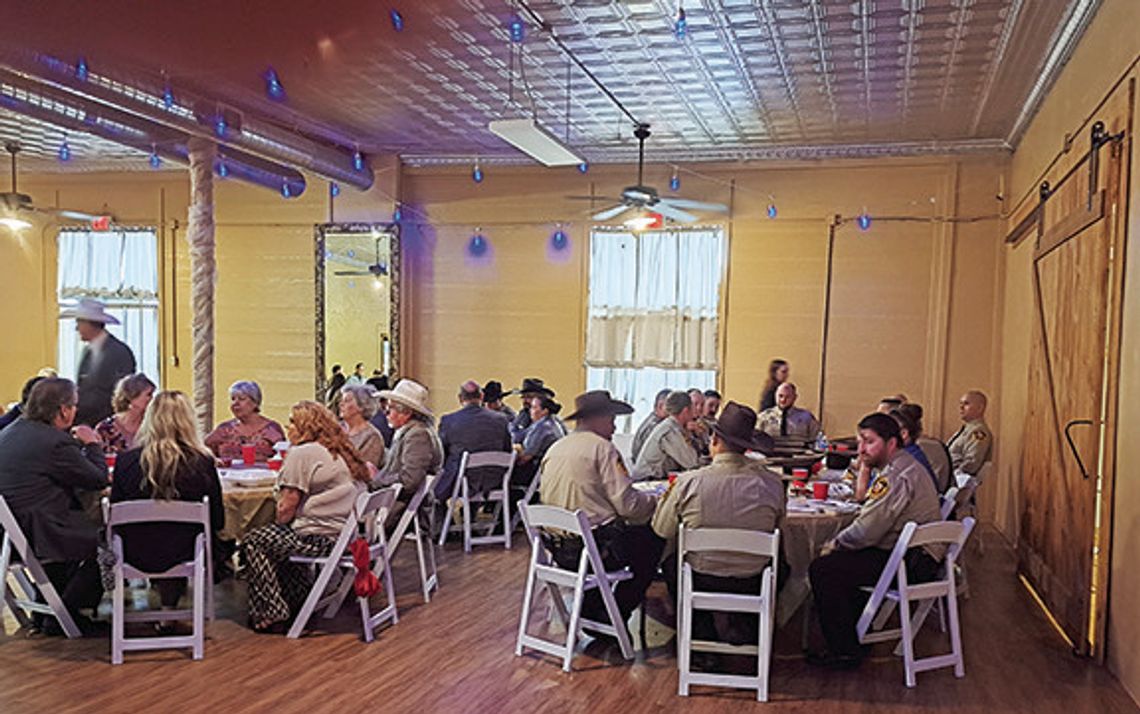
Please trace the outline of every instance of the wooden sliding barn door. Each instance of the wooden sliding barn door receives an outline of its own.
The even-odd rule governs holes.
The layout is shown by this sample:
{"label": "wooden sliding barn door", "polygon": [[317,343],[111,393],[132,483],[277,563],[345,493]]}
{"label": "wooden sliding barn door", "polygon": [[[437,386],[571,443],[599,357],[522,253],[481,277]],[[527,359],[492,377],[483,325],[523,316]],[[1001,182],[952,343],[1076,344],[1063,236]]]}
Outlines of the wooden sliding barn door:
{"label": "wooden sliding barn door", "polygon": [[1022,456],[1021,529],[1019,544],[1019,570],[1031,583],[1079,653],[1087,655],[1102,649],[1112,489],[1116,428],[1116,402],[1127,181],[1127,133],[1131,114],[1123,110],[1105,120],[1101,138],[1081,136],[1082,149],[1102,141],[1097,151],[1090,151],[1082,164],[1074,159],[1070,170],[1046,196],[1038,208],[1033,277],[1035,309],[1028,379],[1028,399]]}

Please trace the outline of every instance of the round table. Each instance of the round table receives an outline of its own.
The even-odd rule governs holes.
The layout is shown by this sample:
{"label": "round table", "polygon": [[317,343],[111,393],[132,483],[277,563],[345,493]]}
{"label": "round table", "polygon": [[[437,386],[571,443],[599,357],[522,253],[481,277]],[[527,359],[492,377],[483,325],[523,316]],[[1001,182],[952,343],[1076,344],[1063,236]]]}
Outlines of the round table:
{"label": "round table", "polygon": [[780,592],[777,602],[777,622],[781,625],[786,623],[810,595],[808,569],[811,563],[820,553],[824,545],[854,520],[859,510],[829,502],[798,498],[789,500],[781,538],[784,555],[790,569],[788,580]]}
{"label": "round table", "polygon": [[277,473],[267,468],[254,466],[247,468],[233,468],[219,469],[225,513],[225,524],[219,535],[223,540],[240,540],[245,534],[258,527],[273,522],[276,510],[275,488]]}

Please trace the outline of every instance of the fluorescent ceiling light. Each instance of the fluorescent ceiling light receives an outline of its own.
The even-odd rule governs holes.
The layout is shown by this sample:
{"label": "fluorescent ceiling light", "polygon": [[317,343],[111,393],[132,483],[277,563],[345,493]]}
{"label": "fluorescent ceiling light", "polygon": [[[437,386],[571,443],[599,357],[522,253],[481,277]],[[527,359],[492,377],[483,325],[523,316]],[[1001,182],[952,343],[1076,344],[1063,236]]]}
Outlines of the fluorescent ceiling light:
{"label": "fluorescent ceiling light", "polygon": [[584,160],[560,142],[552,135],[531,119],[492,120],[488,128],[494,134],[546,166],[565,166],[582,164]]}
{"label": "fluorescent ceiling light", "polygon": [[0,224],[9,228],[14,231],[25,229],[32,227],[31,223],[22,219],[13,217],[0,217]]}

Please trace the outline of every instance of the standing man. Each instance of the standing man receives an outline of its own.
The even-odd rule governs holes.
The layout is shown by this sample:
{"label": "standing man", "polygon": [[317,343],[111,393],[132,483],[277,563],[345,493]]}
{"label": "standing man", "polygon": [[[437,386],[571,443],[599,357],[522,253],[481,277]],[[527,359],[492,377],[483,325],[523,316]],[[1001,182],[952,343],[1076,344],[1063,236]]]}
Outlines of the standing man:
{"label": "standing man", "polygon": [[365,384],[365,365],[362,363],[356,363],[353,373],[346,379],[346,384],[351,385],[361,385]]}
{"label": "standing man", "polygon": [[759,428],[763,431],[779,441],[794,441],[807,443],[815,440],[819,433],[820,425],[818,421],[810,411],[794,406],[799,394],[794,383],[785,382],[776,389],[776,406],[761,413],[759,419]]}
{"label": "standing man", "polygon": [[655,427],[668,416],[665,407],[665,402],[672,390],[666,388],[659,391],[655,397],[653,410],[637,428],[631,446],[631,458],[635,463],[638,459],[640,452],[649,436]]}
{"label": "standing man", "polygon": [[[595,390],[579,395],[575,401],[575,411],[566,418],[577,421],[576,429],[549,447],[541,466],[540,502],[572,511],[580,509],[587,515],[596,542],[607,570],[629,567],[634,577],[617,584],[615,598],[623,619],[622,625],[642,601],[656,571],[664,542],[648,526],[656,505],[656,497],[634,488],[620,453],[611,441],[615,426],[615,416],[633,413],[633,408],[627,403],[612,399],[608,390]],[[547,542],[558,566],[576,571],[583,545],[579,537],[548,535]],[[607,618],[600,594],[594,588],[584,595],[582,614],[583,618],[605,622]]]}
{"label": "standing man", "polygon": [[[444,462],[442,472],[434,487],[435,497],[441,501],[451,497],[463,453],[493,451],[508,452],[512,449],[508,428],[509,421],[505,415],[482,407],[483,393],[477,382],[469,380],[460,386],[458,398],[461,409],[440,417],[439,436],[444,452]],[[477,493],[483,493],[501,485],[503,470],[494,466],[468,469],[467,476],[472,490]]]}
{"label": "standing man", "polygon": [[520,394],[522,401],[522,407],[515,417],[511,422],[510,429],[511,438],[513,443],[522,443],[525,437],[526,432],[531,423],[530,412],[531,402],[538,397],[545,396],[552,398],[556,395],[553,390],[545,386],[542,379],[534,378],[524,378],[521,387],[515,391]]}
{"label": "standing man", "polygon": [[984,420],[984,416],[988,399],[980,390],[970,390],[961,397],[959,404],[959,411],[963,424],[947,443],[954,471],[976,475],[986,461],[990,458],[993,441],[992,433]]}
{"label": "standing man", "polygon": [[648,438],[640,453],[633,472],[633,480],[666,479],[669,473],[693,469],[699,467],[699,456],[690,439],[688,425],[694,419],[692,402],[688,393],[681,391],[675,391],[670,393],[666,399],[665,408],[669,416],[656,426]]}
{"label": "standing man", "polygon": [[130,348],[105,329],[108,324],[120,324],[119,320],[106,312],[104,304],[97,300],[82,297],[76,306],[64,309],[60,315],[60,319],[75,318],[76,330],[85,345],[80,358],[76,383],[79,391],[79,400],[75,423],[93,426],[113,413],[111,399],[116,385],[120,379],[136,372],[136,360]]}
{"label": "standing man", "polygon": [[[889,415],[874,413],[863,418],[858,424],[859,458],[869,468],[879,472],[856,519],[823,548],[821,554],[810,566],[809,575],[822,630],[828,646],[828,652],[808,657],[811,663],[837,669],[849,669],[859,665],[865,655],[855,628],[866,596],[860,588],[876,584],[906,522],[913,521],[920,525],[940,520],[940,506],[933,480],[924,467],[905,451],[898,423]],[[945,552],[944,546],[921,546],[908,551],[905,562],[911,583],[919,583],[932,579]]]}

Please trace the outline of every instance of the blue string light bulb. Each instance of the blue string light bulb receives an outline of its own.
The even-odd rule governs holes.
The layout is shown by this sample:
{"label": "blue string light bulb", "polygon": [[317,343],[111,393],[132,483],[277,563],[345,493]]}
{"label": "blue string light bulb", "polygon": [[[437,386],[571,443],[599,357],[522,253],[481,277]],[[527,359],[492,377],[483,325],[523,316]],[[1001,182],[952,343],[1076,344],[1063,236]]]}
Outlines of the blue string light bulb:
{"label": "blue string light bulb", "polygon": [[269,99],[276,101],[284,101],[286,97],[286,93],[278,75],[273,67],[268,67],[263,76],[266,86],[266,93]]}
{"label": "blue string light bulb", "polygon": [[89,73],[88,63],[84,57],[80,57],[76,65],[75,72],[75,77],[81,81],[85,81],[88,79]]}
{"label": "blue string light bulb", "polygon": [[163,96],[163,102],[166,109],[169,110],[173,108],[175,103],[175,98],[171,87],[167,84],[164,89]]}
{"label": "blue string light bulb", "polygon": [[674,191],[678,191],[681,186],[681,181],[678,172],[675,166],[669,181],[669,186],[670,190]]}
{"label": "blue string light bulb", "polygon": [[215,134],[219,137],[225,137],[228,128],[226,120],[223,114],[219,111],[214,120],[214,128]]}
{"label": "blue string light bulb", "polygon": [[768,219],[774,219],[777,217],[778,213],[777,207],[773,196],[769,195],[769,203],[766,211]]}
{"label": "blue string light bulb", "polygon": [[58,149],[58,157],[60,161],[65,162],[70,161],[72,155],[70,146],[65,136]]}
{"label": "blue string light bulb", "polygon": [[476,161],[471,175],[472,179],[476,184],[481,183],[484,179],[484,173],[478,161]]}
{"label": "blue string light bulb", "polygon": [[525,38],[526,31],[525,24],[521,18],[516,14],[512,14],[508,20],[507,26],[510,38],[512,42],[521,43]]}
{"label": "blue string light bulb", "polygon": [[162,160],[157,151],[155,146],[152,144],[152,151],[149,158],[149,165],[154,169],[159,169],[162,163]]}
{"label": "blue string light bulb", "polygon": [[228,167],[223,159],[219,159],[218,163],[217,172],[220,178],[224,179],[228,177],[229,173]]}
{"label": "blue string light bulb", "polygon": [[400,223],[402,219],[402,208],[401,203],[397,202],[395,205],[394,210],[392,216],[392,223]]}
{"label": "blue string light bulb", "polygon": [[569,237],[559,224],[551,237],[551,246],[556,251],[563,251],[569,246]]}
{"label": "blue string light bulb", "polygon": [[331,197],[335,198],[339,196],[341,192],[340,185],[336,182],[330,182],[330,186],[329,189]]}
{"label": "blue string light bulb", "polygon": [[281,193],[284,198],[292,198],[292,192],[288,180],[282,182]]}
{"label": "blue string light bulb", "polygon": [[362,153],[357,149],[354,153],[352,159],[352,164],[355,171],[362,171],[364,167],[364,158]]}
{"label": "blue string light bulb", "polygon": [[674,22],[674,33],[677,39],[682,40],[687,36],[687,18],[683,6],[679,4],[678,7]]}
{"label": "blue string light bulb", "polygon": [[584,161],[579,163],[577,167],[578,171],[582,174],[586,174],[589,170],[589,166],[588,162]]}
{"label": "blue string light bulb", "polygon": [[468,244],[468,251],[471,256],[476,257],[480,257],[484,255],[488,248],[488,243],[480,228],[477,228],[475,233],[472,236]]}
{"label": "blue string light bulb", "polygon": [[855,220],[860,231],[867,231],[871,227],[872,219],[864,208],[861,214]]}
{"label": "blue string light bulb", "polygon": [[393,28],[396,32],[402,32],[404,28],[404,20],[400,12],[394,9],[391,9],[389,14],[391,23]]}

